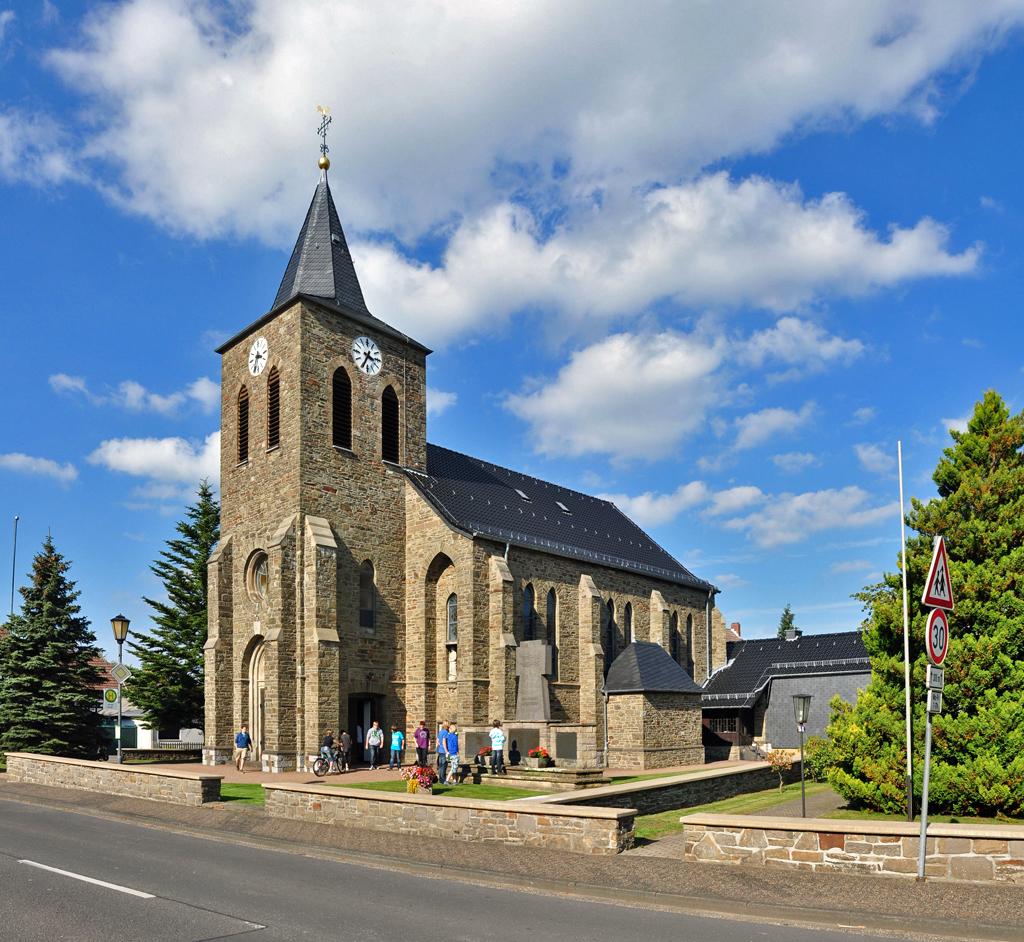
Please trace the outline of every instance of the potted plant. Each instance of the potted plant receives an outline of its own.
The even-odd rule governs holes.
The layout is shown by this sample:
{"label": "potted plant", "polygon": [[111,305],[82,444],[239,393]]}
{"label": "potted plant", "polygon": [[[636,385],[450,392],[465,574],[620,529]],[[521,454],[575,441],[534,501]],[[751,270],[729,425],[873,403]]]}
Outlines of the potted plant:
{"label": "potted plant", "polygon": [[406,781],[408,794],[432,794],[432,786],[438,782],[438,776],[435,770],[428,766],[410,766],[400,771],[402,778]]}
{"label": "potted plant", "polygon": [[477,766],[486,767],[490,761],[491,756],[493,751],[491,746],[485,746],[479,750],[476,756]]}
{"label": "potted plant", "polygon": [[542,747],[537,747],[529,750],[527,756],[523,761],[528,767],[537,769],[542,768],[546,768],[550,763],[550,757],[546,750]]}

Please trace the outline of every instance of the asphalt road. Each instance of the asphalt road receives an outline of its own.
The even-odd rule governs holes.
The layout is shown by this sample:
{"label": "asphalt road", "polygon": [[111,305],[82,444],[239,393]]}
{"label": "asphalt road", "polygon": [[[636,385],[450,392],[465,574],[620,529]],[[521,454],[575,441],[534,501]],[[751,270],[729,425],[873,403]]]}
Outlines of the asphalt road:
{"label": "asphalt road", "polygon": [[859,940],[863,935],[645,909],[461,883],[214,840],[16,802],[0,801],[0,936],[6,942],[121,942],[191,942],[249,936],[256,942],[305,939],[380,940],[438,939],[447,942],[533,942],[590,940],[664,942],[694,939],[703,942],[810,942],[821,939]]}

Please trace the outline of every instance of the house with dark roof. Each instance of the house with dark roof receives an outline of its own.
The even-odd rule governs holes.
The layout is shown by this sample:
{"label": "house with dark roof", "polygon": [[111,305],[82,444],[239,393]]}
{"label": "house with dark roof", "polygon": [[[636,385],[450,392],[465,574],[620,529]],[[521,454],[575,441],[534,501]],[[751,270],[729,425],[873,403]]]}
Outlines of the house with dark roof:
{"label": "house with dark roof", "polygon": [[714,671],[703,687],[703,734],[707,760],[742,757],[754,747],[797,748],[801,738],[795,722],[793,695],[812,695],[805,735],[823,736],[830,714],[828,704],[835,695],[852,704],[871,679],[871,662],[859,631],[804,636],[794,628],[783,638],[728,641],[726,663]]}
{"label": "house with dark roof", "polygon": [[[318,185],[272,307],[218,348],[222,358],[221,469],[221,539],[209,562],[209,630],[206,648],[206,762],[227,761],[235,729],[247,722],[267,770],[300,768],[316,753],[327,729],[346,729],[366,757],[365,736],[374,721],[410,732],[423,720],[432,732],[442,720],[457,721],[468,745],[483,744],[494,719],[502,720],[514,741],[538,744],[565,761],[595,765],[607,749],[603,690],[610,666],[632,643],[655,644],[674,669],[675,683],[703,682],[725,658],[724,632],[713,638],[716,586],[690,571],[608,501],[427,442],[426,347],[368,311],[329,187],[325,156]],[[650,690],[651,695],[696,697],[692,691]]]}

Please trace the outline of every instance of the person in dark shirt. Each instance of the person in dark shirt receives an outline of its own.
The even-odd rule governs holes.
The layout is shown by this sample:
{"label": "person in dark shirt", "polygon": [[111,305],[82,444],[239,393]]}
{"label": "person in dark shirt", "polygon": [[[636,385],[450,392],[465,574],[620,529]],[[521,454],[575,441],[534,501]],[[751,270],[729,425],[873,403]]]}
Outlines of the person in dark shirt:
{"label": "person in dark shirt", "polygon": [[340,743],[341,753],[339,761],[339,765],[343,765],[343,771],[348,772],[350,769],[350,756],[352,745],[352,740],[350,735],[343,729],[340,735]]}
{"label": "person in dark shirt", "polygon": [[336,740],[334,738],[332,729],[328,729],[323,739],[321,749],[321,754],[329,761],[333,761],[337,756]]}

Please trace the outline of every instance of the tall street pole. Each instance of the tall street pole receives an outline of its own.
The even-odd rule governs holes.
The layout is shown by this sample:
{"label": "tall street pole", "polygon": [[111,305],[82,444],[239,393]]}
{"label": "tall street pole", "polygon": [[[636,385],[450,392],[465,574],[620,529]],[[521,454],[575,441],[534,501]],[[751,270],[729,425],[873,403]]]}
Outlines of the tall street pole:
{"label": "tall street pole", "polygon": [[906,752],[907,764],[906,803],[908,821],[913,821],[912,732],[910,673],[911,669],[909,640],[908,587],[908,578],[906,552],[903,476],[901,442],[898,442],[898,449],[902,561],[902,591],[905,667]]}
{"label": "tall street pole", "polygon": [[19,517],[16,515],[14,518],[14,535],[12,557],[11,603],[10,610],[10,615],[13,616],[16,572],[16,557],[17,533]]}
{"label": "tall street pole", "polygon": [[[122,764],[122,684],[120,680],[118,682],[118,713],[117,736],[117,763]],[[118,641],[118,664],[122,664],[122,647],[123,641]]]}

